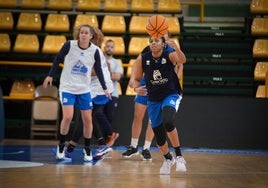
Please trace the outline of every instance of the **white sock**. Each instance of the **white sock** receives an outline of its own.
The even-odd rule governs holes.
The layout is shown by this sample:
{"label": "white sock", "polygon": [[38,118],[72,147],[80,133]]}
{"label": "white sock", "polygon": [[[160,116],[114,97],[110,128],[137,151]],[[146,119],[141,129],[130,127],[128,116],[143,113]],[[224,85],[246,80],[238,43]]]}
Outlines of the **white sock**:
{"label": "white sock", "polygon": [[150,150],[151,141],[145,141],[145,143],[143,147],[144,151],[146,149]]}
{"label": "white sock", "polygon": [[132,138],[131,139],[131,146],[134,146],[132,147],[137,148],[138,144],[138,139]]}

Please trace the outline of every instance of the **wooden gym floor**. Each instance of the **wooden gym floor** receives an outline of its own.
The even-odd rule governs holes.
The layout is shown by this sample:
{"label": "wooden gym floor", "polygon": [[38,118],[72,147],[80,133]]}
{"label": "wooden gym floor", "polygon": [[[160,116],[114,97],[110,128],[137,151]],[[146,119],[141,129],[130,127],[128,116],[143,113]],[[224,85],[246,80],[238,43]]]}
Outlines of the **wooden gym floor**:
{"label": "wooden gym floor", "polygon": [[134,156],[130,159],[125,159],[120,156],[126,147],[113,147],[114,150],[102,160],[91,163],[84,163],[82,159],[82,147],[77,147],[73,155],[73,160],[57,161],[52,151],[58,141],[19,140],[5,140],[0,143],[0,188],[10,188],[17,187],[21,188],[42,187],[68,187],[81,187],[103,188],[107,187],[126,188],[151,188],[173,187],[176,188],[248,188],[268,188],[268,150],[259,151],[255,150],[228,150],[200,149],[182,148],[183,154],[187,162],[187,173],[177,173],[173,167],[171,175],[159,175],[159,170],[163,160],[157,148],[152,148],[152,162],[144,161],[138,156]]}

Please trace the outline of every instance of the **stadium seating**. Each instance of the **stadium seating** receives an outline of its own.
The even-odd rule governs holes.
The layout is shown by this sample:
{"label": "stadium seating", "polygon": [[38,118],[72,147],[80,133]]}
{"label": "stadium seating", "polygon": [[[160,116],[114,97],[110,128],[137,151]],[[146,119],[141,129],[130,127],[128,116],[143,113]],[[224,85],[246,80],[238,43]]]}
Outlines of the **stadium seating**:
{"label": "stadium seating", "polygon": [[117,36],[104,36],[104,42],[102,44],[102,50],[105,44],[105,40],[106,41],[110,39],[113,40],[115,44],[114,49],[114,55],[124,55],[125,53],[125,45],[123,37]]}
{"label": "stadium seating", "polygon": [[9,52],[11,48],[11,43],[10,39],[9,34],[5,33],[0,33],[0,50],[1,54],[3,52]]}
{"label": "stadium seating", "polygon": [[182,12],[180,0],[158,0],[157,7],[157,12],[160,13],[180,13]]}
{"label": "stadium seating", "polygon": [[124,94],[131,96],[137,95],[136,94],[136,93],[133,88],[132,88],[128,85],[127,84],[126,93]]}
{"label": "stadium seating", "polygon": [[136,59],[130,59],[128,64],[126,76],[129,78],[130,78],[133,64],[135,63]]}
{"label": "stadium seating", "polygon": [[45,7],[45,0],[22,0],[21,3],[20,7],[24,9],[44,9]]}
{"label": "stadium seating", "polygon": [[125,12],[127,11],[127,7],[128,5],[126,0],[105,0],[104,3],[104,11],[111,12]]}
{"label": "stadium seating", "polygon": [[69,32],[70,28],[70,24],[68,15],[66,14],[56,14],[52,13],[50,14],[49,14],[46,21],[45,28],[46,31],[50,31],[55,32],[55,31],[62,32]]}
{"label": "stadium seating", "polygon": [[99,0],[78,0],[77,3],[76,10],[81,11],[99,11],[100,9],[101,1]]}
{"label": "stadium seating", "polygon": [[149,44],[149,38],[147,37],[131,37],[130,42],[128,48],[128,54],[134,56],[136,56],[141,53],[144,48]]}
{"label": "stadium seating", "polygon": [[250,8],[250,12],[253,14],[268,14],[268,1],[266,0],[251,0]]}
{"label": "stadium seating", "polygon": [[148,20],[149,16],[141,16],[133,15],[131,18],[129,25],[129,33],[132,34],[147,34],[146,28],[146,24]]}
{"label": "stadium seating", "polygon": [[154,6],[154,1],[152,0],[131,0],[130,11],[132,12],[136,12],[140,13],[147,12],[153,13],[155,9]]}
{"label": "stadium seating", "polygon": [[267,58],[268,56],[268,39],[256,39],[253,46],[253,57],[258,58]]}
{"label": "stadium seating", "polygon": [[48,54],[54,54],[58,53],[62,46],[67,40],[65,35],[46,35],[43,46],[42,51],[43,53]]}
{"label": "stadium seating", "polygon": [[25,53],[38,53],[39,51],[39,40],[37,35],[35,34],[18,34],[16,38],[15,44],[14,47],[14,52]]}
{"label": "stadium seating", "polygon": [[0,12],[0,29],[3,30],[9,30],[13,29],[14,24],[14,20],[13,17],[12,12]]}
{"label": "stadium seating", "polygon": [[21,12],[19,16],[18,22],[17,25],[17,30],[24,30],[37,31],[41,30],[42,26],[42,22],[41,17],[39,13],[35,13]]}
{"label": "stadium seating", "polygon": [[257,62],[254,70],[254,80],[260,81],[264,81],[266,76],[266,72],[268,71],[268,62]]}
{"label": "stadium seating", "polygon": [[264,85],[260,85],[257,87],[256,96],[254,97],[259,98],[265,98],[266,96],[266,86]]}
{"label": "stadium seating", "polygon": [[105,33],[121,34],[126,32],[126,25],[125,21],[124,16],[118,15],[105,15],[102,24],[102,32]]}
{"label": "stadium seating", "polygon": [[168,30],[171,35],[179,35],[180,33],[180,25],[179,21],[177,17],[166,17],[167,21],[168,19],[168,23],[169,27]]}
{"label": "stadium seating", "polygon": [[17,4],[17,0],[0,0],[0,7],[7,8],[16,8]]}
{"label": "stadium seating", "polygon": [[99,27],[99,25],[98,20],[96,15],[82,14],[78,14],[76,17],[74,25],[74,29],[75,28],[80,25],[82,24],[86,24],[90,25],[94,27]]}
{"label": "stadium seating", "polygon": [[257,18],[254,18],[251,26],[251,34],[254,36],[268,36],[268,19],[267,17],[263,18],[259,17],[255,17]]}
{"label": "stadium seating", "polygon": [[48,3],[47,8],[53,10],[60,10],[58,11],[65,10],[71,10],[72,8],[72,0],[48,0]]}

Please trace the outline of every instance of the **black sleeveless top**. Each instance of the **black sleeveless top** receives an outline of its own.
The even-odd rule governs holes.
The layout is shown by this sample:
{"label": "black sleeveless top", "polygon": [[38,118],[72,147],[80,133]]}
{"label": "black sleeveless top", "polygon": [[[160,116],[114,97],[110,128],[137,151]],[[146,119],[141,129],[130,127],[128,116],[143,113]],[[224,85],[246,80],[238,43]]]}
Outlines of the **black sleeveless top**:
{"label": "black sleeveless top", "polygon": [[167,97],[168,95],[175,94],[181,94],[182,92],[178,77],[174,69],[175,66],[172,63],[169,58],[169,53],[171,53],[164,49],[160,57],[158,58],[153,58],[152,53],[151,51],[143,53],[142,54],[142,65],[146,82],[146,86],[148,94],[148,100],[153,101],[160,101]]}

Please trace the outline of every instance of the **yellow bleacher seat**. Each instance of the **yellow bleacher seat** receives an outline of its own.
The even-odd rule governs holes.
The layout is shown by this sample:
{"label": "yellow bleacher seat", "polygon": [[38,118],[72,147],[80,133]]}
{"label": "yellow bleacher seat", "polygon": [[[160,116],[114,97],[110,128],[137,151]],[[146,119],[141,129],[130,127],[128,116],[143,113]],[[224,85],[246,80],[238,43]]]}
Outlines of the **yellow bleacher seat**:
{"label": "yellow bleacher seat", "polygon": [[48,15],[45,26],[45,30],[48,31],[52,31],[65,32],[69,32],[70,30],[70,25],[69,18],[67,14],[54,14],[52,13]]}
{"label": "yellow bleacher seat", "polygon": [[129,45],[128,50],[129,55],[137,55],[141,53],[144,48],[148,45],[149,45],[149,38],[147,37],[131,37]]}
{"label": "yellow bleacher seat", "polygon": [[104,11],[117,12],[125,12],[127,11],[127,7],[128,5],[126,0],[105,0],[104,3]]}
{"label": "yellow bleacher seat", "polygon": [[133,64],[135,63],[136,59],[130,59],[128,65],[130,66],[127,67],[127,71],[126,75],[129,79],[130,78]]}
{"label": "yellow bleacher seat", "polygon": [[168,19],[168,23],[169,27],[168,30],[170,34],[176,35],[180,34],[180,25],[179,21],[177,17],[166,17],[167,21]]}
{"label": "yellow bleacher seat", "polygon": [[30,99],[30,100],[34,98],[35,85],[34,85],[33,81],[29,80],[15,80],[12,85],[12,87],[10,93],[10,97],[20,99]]}
{"label": "yellow bleacher seat", "polygon": [[45,0],[22,0],[21,3],[21,8],[28,9],[44,9],[45,7]]}
{"label": "yellow bleacher seat", "polygon": [[39,43],[38,36],[35,34],[18,34],[16,38],[14,48],[14,52],[27,53],[35,53],[39,52]]}
{"label": "yellow bleacher seat", "polygon": [[102,49],[104,48],[105,42],[106,41],[110,39],[114,41],[115,44],[114,49],[114,55],[124,55],[125,51],[125,45],[123,37],[115,36],[104,36],[104,42],[102,44]]}
{"label": "yellow bleacher seat", "polygon": [[26,30],[37,31],[41,30],[42,26],[42,22],[41,17],[39,13],[31,13],[21,12],[18,19],[17,28],[19,30]]}
{"label": "yellow bleacher seat", "polygon": [[266,94],[265,89],[266,91],[265,85],[259,85],[257,88],[256,94],[256,98],[265,98],[266,96]]}
{"label": "yellow bleacher seat", "polygon": [[102,24],[102,32],[107,33],[125,33],[126,29],[126,25],[125,21],[124,16],[118,15],[105,15]]}
{"label": "yellow bleacher seat", "polygon": [[53,10],[71,10],[72,8],[72,0],[48,0],[48,3],[47,8]]}
{"label": "yellow bleacher seat", "polygon": [[67,40],[67,39],[65,35],[47,35],[45,38],[42,50],[43,53],[50,54],[54,54],[58,53],[62,46]]}
{"label": "yellow bleacher seat", "polygon": [[18,0],[0,0],[0,7],[7,8],[16,8],[18,2],[16,1]]}
{"label": "yellow bleacher seat", "polygon": [[122,88],[120,83],[118,81],[117,83],[117,87],[119,96],[120,95],[122,95]]}
{"label": "yellow bleacher seat", "polygon": [[154,1],[152,0],[131,0],[131,4],[130,11],[133,12],[139,12],[137,13],[144,12],[152,12],[150,13],[154,12],[155,8],[154,5]]}
{"label": "yellow bleacher seat", "polygon": [[136,93],[133,88],[132,88],[128,85],[126,89],[126,95],[132,96],[137,94]]}
{"label": "yellow bleacher seat", "polygon": [[9,34],[5,33],[1,33],[0,36],[0,52],[9,52],[11,48],[11,43],[10,39]]}
{"label": "yellow bleacher seat", "polygon": [[0,12],[0,29],[3,30],[1,29],[9,30],[13,29],[14,21],[13,17],[12,12]]}
{"label": "yellow bleacher seat", "polygon": [[268,56],[268,39],[256,39],[253,46],[253,57],[258,58],[267,58]]}
{"label": "yellow bleacher seat", "polygon": [[90,25],[94,27],[99,27],[99,26],[98,22],[97,17],[96,15],[82,14],[78,14],[76,17],[74,25],[75,28],[82,24],[86,24]]}
{"label": "yellow bleacher seat", "polygon": [[257,80],[264,81],[266,76],[266,72],[268,71],[268,62],[257,62],[254,70],[254,80]]}
{"label": "yellow bleacher seat", "polygon": [[99,0],[78,0],[76,8],[76,10],[81,11],[99,11],[100,9],[101,1]]}
{"label": "yellow bleacher seat", "polygon": [[254,14],[267,14],[268,12],[268,1],[266,0],[251,0],[250,8],[250,12]]}
{"label": "yellow bleacher seat", "polygon": [[149,16],[139,16],[133,15],[130,20],[129,27],[129,33],[132,34],[147,34],[146,28],[146,24],[148,20]]}
{"label": "yellow bleacher seat", "polygon": [[157,7],[157,12],[162,13],[180,13],[182,12],[180,0],[158,0]]}
{"label": "yellow bleacher seat", "polygon": [[268,33],[268,19],[267,17],[263,18],[256,17],[255,19],[254,17],[251,27],[251,34],[254,36],[266,35],[267,37]]}

